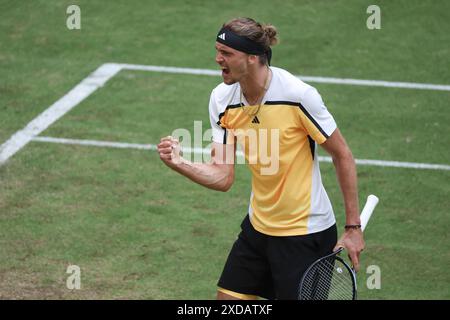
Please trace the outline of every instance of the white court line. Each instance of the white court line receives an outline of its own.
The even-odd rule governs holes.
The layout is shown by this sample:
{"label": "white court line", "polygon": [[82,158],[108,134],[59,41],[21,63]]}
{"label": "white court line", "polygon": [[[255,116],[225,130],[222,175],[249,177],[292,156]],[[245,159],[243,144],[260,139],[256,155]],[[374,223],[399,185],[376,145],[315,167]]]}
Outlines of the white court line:
{"label": "white court line", "polygon": [[[431,90],[450,91],[450,85],[433,84],[423,83],[400,82],[396,82],[377,80],[369,80],[345,78],[321,77],[297,75],[297,77],[304,81],[319,83],[325,83],[347,85],[372,86],[376,86],[396,88],[413,89]],[[121,64],[122,68],[128,70],[133,70],[159,72],[182,74],[217,76],[221,76],[221,71],[210,69],[199,69],[175,67],[129,64]]]}
{"label": "white court line", "polygon": [[114,64],[103,64],[91,74],[66,94],[33,120],[23,129],[17,132],[13,135],[4,143],[0,147],[0,166],[3,164],[12,156],[43,131],[77,105],[104,84],[120,70],[120,65]]}
{"label": "white court line", "polygon": [[[149,150],[156,151],[158,146],[151,144],[141,144],[127,143],[104,141],[60,138],[48,137],[34,137],[32,141],[42,142],[64,144],[89,146],[102,147],[119,148],[130,149]],[[388,161],[364,159],[355,159],[357,165],[365,165],[387,167],[409,168],[420,169],[450,170],[450,165],[438,164],[418,163],[408,162]],[[210,149],[202,148],[183,148],[183,152],[187,153],[204,154],[210,154]],[[331,157],[318,156],[320,162],[332,162]],[[241,157],[243,156],[242,151],[238,151],[237,155]]]}
{"label": "white court line", "polygon": [[[188,74],[199,75],[220,76],[220,70],[186,68],[159,66],[127,64],[109,63],[105,63],[96,70],[65,95],[57,101],[29,123],[24,129],[18,131],[14,134],[4,143],[0,147],[0,166],[33,139],[100,87],[102,86],[122,69],[172,73],[179,74]],[[374,80],[368,80],[337,78],[302,76],[297,76],[303,80],[312,82],[342,84],[347,85],[377,86],[414,89],[450,91],[450,85],[427,84],[423,83],[393,82]]]}

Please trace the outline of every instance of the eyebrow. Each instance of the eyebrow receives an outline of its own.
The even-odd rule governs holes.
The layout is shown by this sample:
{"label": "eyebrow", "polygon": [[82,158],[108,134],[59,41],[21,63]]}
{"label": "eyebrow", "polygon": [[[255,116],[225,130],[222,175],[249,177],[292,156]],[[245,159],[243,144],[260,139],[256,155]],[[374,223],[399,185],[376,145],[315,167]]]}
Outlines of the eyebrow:
{"label": "eyebrow", "polygon": [[220,48],[216,46],[215,45],[215,49],[218,51],[225,52],[226,53],[230,53],[231,55],[232,51],[230,51],[224,48]]}

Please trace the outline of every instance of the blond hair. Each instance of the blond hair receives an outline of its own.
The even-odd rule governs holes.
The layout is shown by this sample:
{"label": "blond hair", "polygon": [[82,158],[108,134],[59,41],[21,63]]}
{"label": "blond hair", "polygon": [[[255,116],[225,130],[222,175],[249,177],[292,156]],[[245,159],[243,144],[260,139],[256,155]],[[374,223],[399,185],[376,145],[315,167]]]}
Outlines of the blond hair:
{"label": "blond hair", "polygon": [[[255,42],[263,46],[267,52],[270,48],[278,43],[277,30],[274,25],[268,24],[262,24],[250,18],[235,18],[225,23],[222,27],[229,29],[238,35],[246,37]],[[267,64],[267,55],[261,55],[259,56],[261,64]]]}

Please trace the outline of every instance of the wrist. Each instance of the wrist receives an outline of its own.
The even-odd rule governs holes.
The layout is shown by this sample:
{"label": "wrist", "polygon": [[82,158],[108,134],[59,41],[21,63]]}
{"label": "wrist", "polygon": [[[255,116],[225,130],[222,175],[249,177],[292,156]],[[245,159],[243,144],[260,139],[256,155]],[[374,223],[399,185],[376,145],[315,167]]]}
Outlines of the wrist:
{"label": "wrist", "polygon": [[345,220],[345,224],[348,225],[359,225],[361,224],[361,220],[359,216],[360,215],[355,214],[353,215],[348,214],[346,219]]}
{"label": "wrist", "polygon": [[356,230],[361,229],[361,224],[346,224],[344,227],[345,230]]}
{"label": "wrist", "polygon": [[177,157],[179,158],[175,159],[168,164],[169,167],[174,170],[178,172],[180,172],[187,167],[189,167],[190,162],[181,157]]}

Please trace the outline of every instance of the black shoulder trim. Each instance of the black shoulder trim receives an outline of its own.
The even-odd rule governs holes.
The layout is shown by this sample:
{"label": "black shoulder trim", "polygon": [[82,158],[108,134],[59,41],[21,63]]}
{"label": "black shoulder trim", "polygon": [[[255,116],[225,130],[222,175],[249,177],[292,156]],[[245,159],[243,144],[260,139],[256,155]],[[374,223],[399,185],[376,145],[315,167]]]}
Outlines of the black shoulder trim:
{"label": "black shoulder trim", "polygon": [[294,106],[299,107],[302,111],[308,118],[317,128],[322,134],[324,136],[328,139],[329,137],[312,116],[308,112],[301,103],[297,102],[287,101],[267,101],[263,104],[266,105],[283,105]]}
{"label": "black shoulder trim", "polygon": [[238,108],[244,106],[241,102],[240,104],[228,105],[223,112],[219,114],[217,123],[220,127],[220,121],[221,119],[224,115],[227,110],[230,109]]}
{"label": "black shoulder trim", "polygon": [[324,136],[328,139],[329,137],[328,133],[327,135],[326,133],[315,120],[300,103],[299,106],[299,107],[302,111],[308,118],[317,128],[322,134]]}
{"label": "black shoulder trim", "polygon": [[308,135],[307,137],[309,142],[312,158],[314,161],[315,153],[315,141]]}
{"label": "black shoulder trim", "polygon": [[240,104],[228,105],[225,109],[225,111],[228,109],[238,108],[245,105],[242,104],[244,103],[238,103]]}
{"label": "black shoulder trim", "polygon": [[300,107],[300,103],[289,101],[267,101],[263,104],[266,105],[287,105]]}

